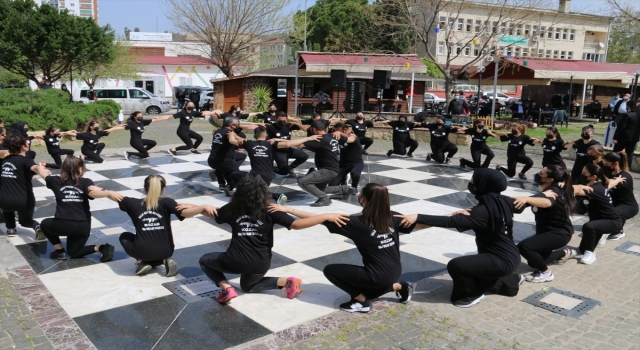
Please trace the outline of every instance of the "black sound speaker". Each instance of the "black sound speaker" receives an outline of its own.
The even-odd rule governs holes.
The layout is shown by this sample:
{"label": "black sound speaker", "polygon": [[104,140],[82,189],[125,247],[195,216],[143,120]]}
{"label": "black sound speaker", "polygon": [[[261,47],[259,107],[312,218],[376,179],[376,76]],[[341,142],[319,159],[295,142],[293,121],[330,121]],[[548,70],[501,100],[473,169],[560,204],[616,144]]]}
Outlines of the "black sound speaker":
{"label": "black sound speaker", "polygon": [[373,86],[377,89],[389,89],[391,86],[391,71],[381,70],[374,70],[373,81]]}
{"label": "black sound speaker", "polygon": [[330,83],[332,87],[345,88],[346,88],[347,82],[347,74],[346,70],[331,70],[331,74]]}
{"label": "black sound speaker", "polygon": [[347,83],[347,94],[345,102],[345,110],[349,112],[360,112],[364,110],[364,101],[365,83],[357,81],[352,81]]}

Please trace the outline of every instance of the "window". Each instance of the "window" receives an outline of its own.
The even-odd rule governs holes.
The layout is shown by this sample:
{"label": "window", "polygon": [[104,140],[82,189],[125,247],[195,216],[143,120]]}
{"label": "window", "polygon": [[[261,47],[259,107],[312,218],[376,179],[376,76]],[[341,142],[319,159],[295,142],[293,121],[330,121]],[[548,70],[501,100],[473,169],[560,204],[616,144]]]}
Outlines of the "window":
{"label": "window", "polygon": [[553,58],[556,59],[558,58],[559,51],[558,50],[554,50],[553,53]]}
{"label": "window", "polygon": [[516,28],[516,35],[518,36],[522,36],[522,25],[518,25]]}
{"label": "window", "polygon": [[514,49],[510,46],[506,48],[506,52],[507,56],[512,55],[513,51],[511,50]]}
{"label": "window", "polygon": [[501,34],[505,34],[506,32],[506,23],[501,23],[500,28],[500,32]]}
{"label": "window", "polygon": [[567,59],[573,59],[573,52],[571,51],[570,50],[567,54]]}
{"label": "window", "polygon": [[515,55],[516,57],[520,57],[521,55],[521,51],[519,47],[516,47],[515,50]]}
{"label": "window", "polygon": [[[136,98],[140,99],[144,98],[148,98],[149,97],[140,90],[136,90],[130,89],[129,92],[130,98]],[[116,90],[111,90],[114,91]]]}
{"label": "window", "polygon": [[538,52],[538,57],[542,58],[543,56],[544,58],[544,51],[543,49],[539,49]]}
{"label": "window", "polygon": [[529,49],[527,48],[523,48],[522,51],[522,57],[526,57],[529,56]]}
{"label": "window", "polygon": [[445,43],[441,41],[439,41],[437,47],[437,54],[440,55],[444,55],[444,51]]}
{"label": "window", "polygon": [[462,51],[462,47],[460,45],[456,45],[456,55],[460,55]]}
{"label": "window", "polygon": [[545,26],[541,26],[540,29],[540,38],[544,38],[545,33],[546,29],[546,27]]}
{"label": "window", "polygon": [[566,57],[566,51],[561,51],[560,56],[561,59],[565,59]]}
{"label": "window", "polygon": [[463,31],[464,29],[464,19],[458,19],[457,30],[459,31]]}
{"label": "window", "polygon": [[472,30],[473,24],[473,20],[469,19],[467,19],[466,31],[469,32],[473,31]]}
{"label": "window", "polygon": [[515,25],[512,23],[510,23],[509,26],[509,35],[513,35],[514,33],[514,29]]}
{"label": "window", "polygon": [[474,48],[473,53],[474,57],[478,57],[480,53],[480,50],[478,46],[474,46]]}
{"label": "window", "polygon": [[492,30],[492,34],[496,34],[498,31],[498,23],[497,21],[493,21]]}
{"label": "window", "polygon": [[524,30],[524,34],[525,36],[529,36],[531,33],[531,26],[529,25],[525,25]]}
{"label": "window", "polygon": [[569,29],[565,28],[563,30],[562,36],[562,40],[568,40],[568,30]]}
{"label": "window", "polygon": [[453,30],[454,24],[455,19],[450,17],[449,20],[449,28],[447,28],[451,31]]}
{"label": "window", "polygon": [[592,53],[583,53],[582,59],[585,60],[589,60],[595,62],[604,62],[605,60],[605,59],[604,55]]}
{"label": "window", "polygon": [[545,58],[551,58],[551,50],[546,50],[546,53]]}
{"label": "window", "polygon": [[464,49],[464,56],[466,56],[466,57],[470,56],[471,50],[472,49],[468,46],[467,45]]}
{"label": "window", "polygon": [[180,77],[179,80],[179,85],[183,86],[188,85],[193,85],[192,82],[192,78],[186,77]]}
{"label": "window", "polygon": [[569,39],[569,41],[574,41],[575,39],[575,30],[570,30]]}
{"label": "window", "polygon": [[555,31],[555,40],[560,40],[561,34],[561,28],[556,28]]}
{"label": "window", "polygon": [[531,35],[532,37],[536,37],[538,34],[538,26],[533,26],[532,29]]}
{"label": "window", "polygon": [[547,38],[549,39],[553,39],[553,28],[551,27],[550,26],[547,32]]}
{"label": "window", "polygon": [[478,33],[480,32],[482,27],[482,23],[481,20],[476,20],[475,22],[475,26],[474,30],[477,34]]}
{"label": "window", "polygon": [[440,29],[444,29],[446,25],[446,18],[445,16],[441,16],[440,19]]}

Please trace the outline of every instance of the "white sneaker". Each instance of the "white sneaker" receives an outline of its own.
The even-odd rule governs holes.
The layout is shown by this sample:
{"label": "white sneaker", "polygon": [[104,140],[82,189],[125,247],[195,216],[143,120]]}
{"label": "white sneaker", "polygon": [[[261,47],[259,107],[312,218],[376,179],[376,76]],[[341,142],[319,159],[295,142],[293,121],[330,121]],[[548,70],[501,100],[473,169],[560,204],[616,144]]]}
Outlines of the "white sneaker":
{"label": "white sneaker", "polygon": [[[610,240],[618,240],[626,236],[624,232],[619,232],[615,234],[610,234],[607,239]],[[604,236],[603,237],[604,239]]]}
{"label": "white sneaker", "polygon": [[129,160],[129,153],[126,151],[124,151],[124,156],[126,160]]}
{"label": "white sneaker", "polygon": [[568,250],[568,254],[561,258],[557,260],[556,259],[556,264],[559,265],[561,265],[565,263],[570,259],[575,258],[578,254],[578,252],[574,249],[566,249]]}
{"label": "white sneaker", "polygon": [[585,255],[581,258],[580,263],[589,265],[596,261],[596,254],[593,252],[589,251],[585,251],[584,254]]}
{"label": "white sneaker", "polygon": [[609,234],[603,234],[600,240],[599,241],[598,246],[605,246],[607,240],[609,236]]}
{"label": "white sneaker", "polygon": [[549,282],[554,280],[554,276],[551,271],[547,274],[543,273],[539,271],[535,271],[537,272],[534,272],[533,277],[530,282],[535,283]]}

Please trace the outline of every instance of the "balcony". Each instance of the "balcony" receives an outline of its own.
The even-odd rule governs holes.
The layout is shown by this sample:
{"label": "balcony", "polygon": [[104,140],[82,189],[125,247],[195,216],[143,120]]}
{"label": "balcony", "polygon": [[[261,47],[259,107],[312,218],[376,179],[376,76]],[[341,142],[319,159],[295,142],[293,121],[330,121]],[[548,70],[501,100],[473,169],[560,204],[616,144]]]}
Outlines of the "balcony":
{"label": "balcony", "polygon": [[583,48],[588,49],[602,49],[606,48],[606,43],[598,41],[595,41],[591,42],[585,42]]}

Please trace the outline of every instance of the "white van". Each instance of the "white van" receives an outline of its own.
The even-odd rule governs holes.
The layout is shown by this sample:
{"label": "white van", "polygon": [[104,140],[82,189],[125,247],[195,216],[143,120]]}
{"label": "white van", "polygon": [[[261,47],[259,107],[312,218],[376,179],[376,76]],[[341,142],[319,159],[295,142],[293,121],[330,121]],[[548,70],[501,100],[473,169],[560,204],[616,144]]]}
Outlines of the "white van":
{"label": "white van", "polygon": [[[157,114],[169,111],[171,108],[169,101],[150,92],[142,88],[130,87],[108,87],[104,88],[94,88],[94,92],[98,93],[98,100],[106,99],[113,100],[121,106],[124,114],[127,115],[136,111],[140,111],[149,114]],[[89,103],[87,98],[88,88],[84,88],[79,90],[74,89],[74,100]]]}

